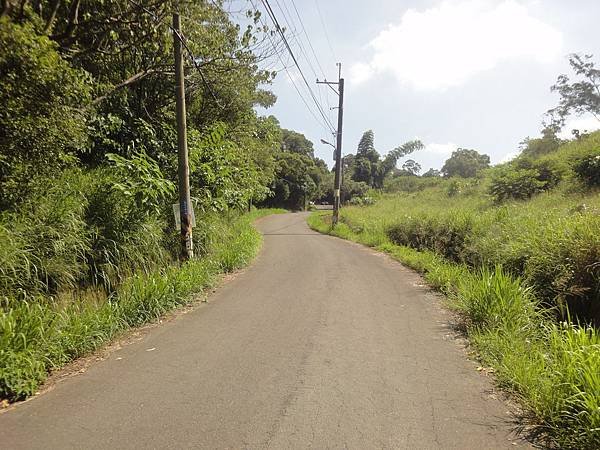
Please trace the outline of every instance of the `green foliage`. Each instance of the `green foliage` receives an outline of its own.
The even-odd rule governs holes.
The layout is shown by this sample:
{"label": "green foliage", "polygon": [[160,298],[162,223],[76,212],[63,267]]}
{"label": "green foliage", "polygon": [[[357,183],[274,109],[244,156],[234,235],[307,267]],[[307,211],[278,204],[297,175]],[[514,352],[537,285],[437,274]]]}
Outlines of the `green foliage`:
{"label": "green foliage", "polygon": [[[469,336],[484,363],[492,367],[498,382],[515,393],[522,403],[535,416],[530,425],[543,433],[544,437],[560,448],[585,449],[597,448],[600,444],[600,337],[595,328],[581,327],[566,323],[553,324],[547,314],[542,311],[532,289],[524,281],[514,277],[498,266],[471,271],[466,265],[452,263],[431,250],[419,251],[408,247],[391,244],[385,232],[389,222],[385,216],[396,208],[391,208],[388,199],[369,208],[346,208],[342,210],[342,222],[333,230],[327,220],[329,213],[313,214],[309,219],[309,225],[316,230],[373,246],[423,273],[426,281],[449,296],[451,306],[461,312]],[[496,214],[506,218],[509,213]]]}
{"label": "green foliage", "polygon": [[397,175],[390,177],[385,180],[384,191],[388,193],[399,192],[404,192],[411,193],[421,191],[429,187],[437,186],[447,181],[437,176],[427,176],[425,174],[421,177],[413,176]]}
{"label": "green foliage", "polygon": [[410,175],[417,176],[421,170],[421,165],[413,160],[412,159],[408,159],[403,163],[402,168],[405,171]]}
{"label": "green foliage", "polygon": [[465,248],[471,235],[474,231],[474,217],[459,210],[450,210],[443,214],[397,217],[395,224],[389,227],[387,233],[391,241],[396,244],[409,246],[421,250],[428,249],[436,252],[454,261],[463,261],[465,257]]}
{"label": "green foliage", "polygon": [[146,154],[143,149],[134,153],[133,157],[129,159],[110,153],[106,155],[109,161],[113,163],[116,168],[115,177],[120,180],[113,184],[113,188],[118,191],[123,196],[133,199],[135,204],[137,214],[144,212],[148,214],[152,213],[159,214],[164,206],[166,202],[175,198],[176,191],[174,183],[165,179],[157,163]]}
{"label": "green foliage", "polygon": [[193,301],[191,295],[205,290],[215,283],[220,273],[232,271],[245,265],[254,258],[260,245],[261,236],[252,226],[252,222],[256,217],[275,211],[262,211],[243,216],[226,218],[210,217],[205,225],[212,230],[209,244],[205,247],[206,257],[193,260],[181,267],[171,267],[133,276],[120,286],[110,298],[99,301],[88,298],[83,294],[64,305],[60,305],[34,298],[20,301],[5,299],[0,307],[0,398],[15,400],[31,395],[44,380],[48,371],[96,349],[125,329],[153,321],[169,310]]}
{"label": "green foliage", "polygon": [[[352,155],[346,155],[344,163],[353,180],[359,182],[363,182],[372,187],[381,190],[384,186],[384,181],[387,176],[395,170],[398,159],[423,148],[423,144],[417,140],[407,142],[392,150],[381,160],[379,154],[374,148],[374,135],[372,130],[368,130],[363,135],[359,143],[356,156]],[[405,164],[405,169],[406,173],[416,175],[420,170],[420,166],[412,160],[408,160]]]}
{"label": "green foliage", "polygon": [[441,176],[441,171],[431,168],[421,176],[426,177],[437,177]]}
{"label": "green foliage", "polygon": [[563,74],[558,77],[556,84],[551,87],[551,90],[559,93],[560,97],[559,105],[547,112],[556,121],[558,126],[564,125],[565,121],[569,114],[574,113],[579,115],[589,113],[600,119],[600,70],[596,69],[592,59],[593,55],[585,55],[571,54],[568,61],[579,80],[572,82],[567,75]]}
{"label": "green foliage", "polygon": [[490,159],[488,155],[480,154],[475,150],[459,148],[453,152],[450,158],[445,163],[441,170],[442,174],[446,177],[456,177],[469,178],[474,177],[482,170],[489,167]]}
{"label": "green foliage", "polygon": [[[135,192],[123,192],[117,187],[134,181],[134,173],[124,172],[120,174],[100,169],[88,173],[76,169],[65,172],[55,179],[42,179],[40,191],[29,197],[16,212],[5,212],[0,215],[0,234],[3,238],[0,245],[0,285],[3,295],[19,298],[28,298],[40,293],[52,294],[89,285],[99,285],[110,289],[135,270],[149,271],[169,260],[169,253],[165,247],[164,223],[157,217],[153,208],[145,212],[137,206],[141,196]],[[147,179],[148,185],[152,185],[152,181]]]}
{"label": "green foliage", "polygon": [[495,169],[492,179],[490,188],[490,192],[499,203],[508,199],[512,199],[523,200],[528,199],[535,194],[543,191],[547,184],[546,182],[539,180],[540,174],[536,169],[517,169],[507,165],[503,167]]}
{"label": "green foliage", "polygon": [[57,45],[46,37],[36,35],[34,26],[30,24],[16,25],[4,18],[0,20],[0,117],[0,210],[13,206],[28,192],[32,184],[39,177],[47,175],[75,163],[73,156],[78,149],[86,146],[85,109],[90,100],[89,77],[82,71],[73,68],[59,56]]}
{"label": "green foliage", "polygon": [[298,210],[304,208],[305,203],[320,196],[320,189],[322,182],[326,179],[327,172],[321,167],[317,166],[315,160],[305,155],[299,153],[285,152],[281,152],[276,157],[276,178],[272,188],[273,196],[266,201],[266,204],[270,206],[282,206],[294,210]]}
{"label": "green foliage", "polygon": [[521,156],[536,158],[552,153],[566,142],[558,138],[556,127],[546,126],[542,131],[542,137],[534,139],[526,138],[521,144]]}
{"label": "green foliage", "polygon": [[285,152],[289,152],[298,153],[309,157],[314,159],[314,152],[313,143],[309,140],[302,134],[292,130],[282,129],[282,137],[281,150]]}
{"label": "green foliage", "polygon": [[573,169],[575,173],[579,178],[582,181],[589,187],[596,187],[600,186],[600,154],[595,155],[590,155],[575,162]]}

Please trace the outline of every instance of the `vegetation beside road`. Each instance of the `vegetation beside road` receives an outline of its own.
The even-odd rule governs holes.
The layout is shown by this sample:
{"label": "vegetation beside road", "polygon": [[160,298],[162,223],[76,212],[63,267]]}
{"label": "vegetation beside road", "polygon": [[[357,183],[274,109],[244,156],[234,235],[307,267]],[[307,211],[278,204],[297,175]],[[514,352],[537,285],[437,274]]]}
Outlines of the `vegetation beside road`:
{"label": "vegetation beside road", "polygon": [[214,215],[204,222],[203,257],[193,259],[181,266],[173,265],[133,274],[125,280],[108,296],[98,290],[66,294],[53,299],[36,297],[4,304],[0,314],[0,399],[17,400],[33,394],[49,373],[78,357],[88,354],[110,341],[126,330],[156,320],[165,313],[180,306],[197,301],[197,296],[217,283],[221,274],[234,271],[245,266],[254,258],[262,241],[261,236],[251,224],[255,219],[281,210],[256,210],[250,214],[221,216]]}
{"label": "vegetation beside road", "polygon": [[[596,160],[600,146],[600,132],[571,141],[542,155],[530,156],[535,141],[514,162],[481,171],[475,178],[452,178],[407,176],[388,178],[384,192],[371,192],[374,205],[345,207],[341,211],[340,224],[332,231],[328,213],[319,212],[310,216],[309,223],[316,230],[359,242],[385,252],[422,273],[430,284],[448,295],[450,305],[462,313],[467,333],[485,365],[491,367],[500,383],[516,394],[533,417],[532,424],[564,448],[598,448],[600,444],[600,333],[591,324],[597,319],[600,289],[600,197],[591,170],[584,177],[580,168]],[[543,172],[560,178],[552,186],[523,194]],[[524,165],[533,166],[520,183],[504,182]],[[509,196],[498,197],[498,186],[503,183]]]}
{"label": "vegetation beside road", "polygon": [[194,233],[196,259],[176,270],[181,246],[171,206],[177,202],[177,130],[174,104],[173,35],[169,29],[172,3],[121,0],[78,2],[2,2],[0,22],[0,398],[17,399],[32,394],[49,371],[101,345],[123,329],[143,323],[178,304],[189,301],[189,294],[209,285],[219,272],[231,270],[244,262],[255,249],[257,237],[241,214],[251,205],[296,208],[322,195],[329,172],[324,162],[314,156],[312,144],[301,134],[282,128],[276,117],[257,115],[257,107],[271,107],[277,98],[267,89],[276,73],[262,68],[271,54],[270,30],[262,25],[260,14],[251,10],[244,30],[233,21],[221,2],[180,1],[185,39],[187,120],[191,195],[197,223]]}

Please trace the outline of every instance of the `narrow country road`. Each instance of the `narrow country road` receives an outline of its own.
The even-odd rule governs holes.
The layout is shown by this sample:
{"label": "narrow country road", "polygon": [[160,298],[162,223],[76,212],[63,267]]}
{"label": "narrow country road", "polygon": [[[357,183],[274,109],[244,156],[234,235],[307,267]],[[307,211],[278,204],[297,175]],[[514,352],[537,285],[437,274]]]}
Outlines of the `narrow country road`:
{"label": "narrow country road", "polygon": [[528,446],[511,433],[512,425],[507,406],[492,394],[492,382],[479,372],[451,331],[446,312],[413,272],[367,248],[310,231],[305,222],[306,214],[273,215],[257,223],[265,238],[264,248],[253,266],[219,289],[205,305],[143,333],[143,338],[109,354],[108,359],[92,364],[85,373],[66,379],[44,394],[0,415],[0,447],[4,449],[116,449],[125,448],[372,449],[510,449]]}

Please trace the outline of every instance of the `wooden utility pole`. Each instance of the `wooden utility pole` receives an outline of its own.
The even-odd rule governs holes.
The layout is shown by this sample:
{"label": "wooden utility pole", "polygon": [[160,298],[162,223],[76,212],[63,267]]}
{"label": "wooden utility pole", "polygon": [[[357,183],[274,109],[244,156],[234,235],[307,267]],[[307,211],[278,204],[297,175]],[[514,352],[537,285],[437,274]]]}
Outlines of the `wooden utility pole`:
{"label": "wooden utility pole", "polygon": [[185,88],[184,83],[184,62],[182,53],[181,32],[180,18],[178,13],[173,13],[173,20],[174,55],[175,63],[176,95],[176,111],[178,146],[178,177],[181,235],[181,246],[182,251],[181,256],[182,260],[187,260],[193,257],[192,222],[192,213],[189,182],[189,173],[187,139],[186,120]]}
{"label": "wooden utility pole", "polygon": [[339,94],[338,119],[336,149],[336,160],[334,181],[335,185],[334,208],[332,222],[334,226],[337,225],[339,217],[339,210],[341,206],[342,157],[342,135],[343,113],[344,85],[344,79],[340,77],[338,82]]}
{"label": "wooden utility pole", "polygon": [[339,218],[339,212],[341,205],[341,193],[342,171],[342,136],[343,114],[344,88],[344,80],[341,76],[341,63],[338,63],[339,71],[338,78],[338,82],[317,81],[318,84],[336,85],[338,86],[338,91],[332,88],[338,95],[339,100],[338,107],[338,120],[336,136],[335,157],[334,195],[334,200],[332,222],[333,227],[337,225]]}

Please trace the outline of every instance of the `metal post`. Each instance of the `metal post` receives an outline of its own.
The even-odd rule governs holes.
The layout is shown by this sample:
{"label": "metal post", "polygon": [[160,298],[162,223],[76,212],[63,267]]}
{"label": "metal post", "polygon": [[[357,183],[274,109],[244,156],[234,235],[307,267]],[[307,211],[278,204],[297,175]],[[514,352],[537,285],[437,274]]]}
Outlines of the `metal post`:
{"label": "metal post", "polygon": [[186,121],[185,87],[184,84],[184,65],[182,51],[182,44],[180,40],[182,36],[179,14],[175,13],[173,17],[175,69],[176,89],[176,111],[178,146],[178,179],[180,212],[181,230],[182,260],[187,260],[193,257],[192,222],[191,200],[190,197],[189,174]]}

